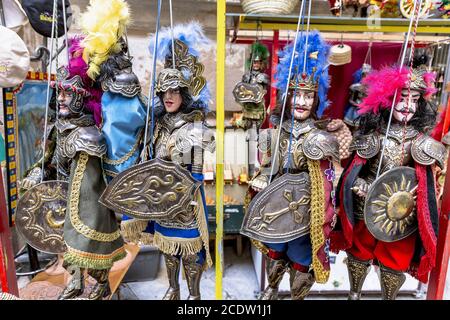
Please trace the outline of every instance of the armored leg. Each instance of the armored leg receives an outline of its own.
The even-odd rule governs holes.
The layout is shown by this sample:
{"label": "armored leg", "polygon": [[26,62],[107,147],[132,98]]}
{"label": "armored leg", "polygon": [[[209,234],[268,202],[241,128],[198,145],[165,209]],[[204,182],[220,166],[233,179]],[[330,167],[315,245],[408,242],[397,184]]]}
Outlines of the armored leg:
{"label": "armored leg", "polygon": [[187,284],[188,284],[189,294],[188,300],[201,300],[200,289],[200,283],[201,277],[203,270],[203,265],[197,263],[198,255],[190,255],[182,257],[183,264],[183,268],[185,272]]}
{"label": "armored leg", "polygon": [[278,300],[278,294],[279,286],[286,271],[288,263],[286,260],[282,259],[276,260],[266,256],[266,270],[268,277],[268,285],[261,295],[260,300]]}
{"label": "armored leg", "polygon": [[315,282],[315,278],[313,274],[309,272],[302,272],[298,270],[291,267],[290,270],[290,277],[291,299],[294,300],[303,300],[309,293],[311,288]]}
{"label": "armored leg", "polygon": [[180,272],[180,259],[175,256],[167,254],[163,254],[165,261],[169,283],[169,287],[164,296],[162,300],[180,300],[179,274]]}
{"label": "armored leg", "polygon": [[77,297],[83,294],[85,286],[84,285],[84,273],[85,269],[81,268],[67,266],[63,266],[71,273],[72,277],[69,283],[57,299],[62,300],[72,299]]}
{"label": "armored leg", "polygon": [[104,298],[108,297],[111,293],[109,281],[109,269],[101,270],[97,270],[89,269],[88,274],[94,278],[97,282],[89,295],[89,300],[101,300]]}
{"label": "armored leg", "polygon": [[382,300],[395,300],[399,291],[401,287],[404,284],[406,277],[403,272],[393,270],[384,266],[380,264],[380,276],[382,296]]}
{"label": "armored leg", "polygon": [[360,300],[362,287],[367,275],[369,274],[370,261],[363,261],[358,259],[351,255],[352,254],[347,253],[347,265],[349,277],[350,286],[350,290],[348,300]]}

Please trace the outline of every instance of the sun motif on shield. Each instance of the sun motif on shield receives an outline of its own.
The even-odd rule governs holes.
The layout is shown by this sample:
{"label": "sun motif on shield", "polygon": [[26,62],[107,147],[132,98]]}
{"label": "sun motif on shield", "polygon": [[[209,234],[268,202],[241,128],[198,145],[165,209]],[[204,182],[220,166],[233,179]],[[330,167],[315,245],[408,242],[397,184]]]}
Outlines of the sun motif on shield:
{"label": "sun motif on shield", "polygon": [[384,191],[379,193],[372,203],[377,208],[374,212],[373,224],[380,224],[379,228],[386,233],[391,235],[402,234],[406,231],[407,227],[411,225],[415,222],[415,205],[417,186],[411,180],[407,180],[403,174],[400,183],[396,181],[389,183],[383,183]]}

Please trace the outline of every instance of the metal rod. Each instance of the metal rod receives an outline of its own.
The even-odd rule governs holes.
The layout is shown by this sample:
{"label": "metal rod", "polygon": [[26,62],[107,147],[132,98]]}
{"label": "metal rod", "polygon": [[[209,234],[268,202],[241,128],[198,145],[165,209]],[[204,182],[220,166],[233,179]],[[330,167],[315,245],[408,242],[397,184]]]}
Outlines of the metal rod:
{"label": "metal rod", "polygon": [[70,57],[69,48],[68,35],[67,22],[66,7],[65,0],[62,0],[63,12],[64,31],[65,39],[65,45],[67,49],[67,65],[69,65]]}
{"label": "metal rod", "polygon": [[175,52],[174,38],[173,25],[173,15],[172,4],[172,0],[169,0],[170,12],[170,21],[171,29],[172,53],[173,64],[173,68],[176,69]]}
{"label": "metal rod", "polygon": [[304,9],[304,4],[306,0],[302,0],[302,2],[300,6],[300,10],[298,18],[297,30],[295,36],[291,58],[286,87],[284,92],[283,101],[283,105],[281,114],[279,127],[278,130],[276,143],[272,161],[271,169],[269,179],[269,184],[271,183],[274,169],[276,161],[279,148],[279,143],[281,135],[281,131],[285,110],[287,99],[287,94],[288,92],[290,79],[292,74],[292,70],[296,49],[298,38],[299,31],[302,18]]}
{"label": "metal rod", "polygon": [[44,126],[43,151],[41,171],[41,183],[44,179],[45,164],[46,144],[46,138],[48,126],[48,114],[50,98],[50,94],[51,72],[51,68],[53,57],[53,49],[54,37],[55,27],[56,13],[57,9],[56,6],[57,0],[54,0],[53,11],[52,28],[50,46],[50,56],[49,67],[47,71],[48,78],[47,85],[46,105],[45,112]]}
{"label": "metal rod", "polygon": [[[156,70],[157,52],[159,37],[160,20],[162,0],[158,0],[158,6],[155,36],[155,43],[153,53],[153,61],[151,73],[151,79],[149,91],[149,96],[147,106],[146,124],[145,128],[144,139],[144,147],[141,156],[141,162],[143,162],[145,157],[146,149],[145,145],[147,141],[148,134],[149,124],[150,104],[152,107],[151,111],[152,115],[152,120],[151,135],[153,135],[153,124],[154,118],[153,120],[154,112],[154,93]],[[152,141],[150,141],[149,144],[151,152],[150,153],[150,157],[154,156],[153,155],[152,146]]]}
{"label": "metal rod", "polygon": [[[398,90],[396,90],[393,99],[386,131],[386,134],[383,140],[383,146],[380,159],[379,162],[376,178],[378,178],[380,174],[382,166],[382,162],[384,157],[386,146],[387,140],[389,136],[389,133],[392,121],[393,113],[398,93]],[[414,3],[414,12],[412,16],[411,17],[410,23],[407,35],[400,65],[400,69],[404,66],[406,55],[407,49],[414,19],[417,4],[417,0],[415,0]],[[419,16],[417,16],[417,24],[419,20]],[[422,1],[423,0],[419,0],[421,5]]]}

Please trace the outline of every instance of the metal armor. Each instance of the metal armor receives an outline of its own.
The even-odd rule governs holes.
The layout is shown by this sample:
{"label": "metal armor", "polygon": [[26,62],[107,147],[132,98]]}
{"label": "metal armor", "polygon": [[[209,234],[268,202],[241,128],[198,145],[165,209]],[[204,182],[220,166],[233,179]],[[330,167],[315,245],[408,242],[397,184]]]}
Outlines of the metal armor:
{"label": "metal armor", "polygon": [[[261,131],[259,143],[259,149],[263,154],[261,170],[250,183],[253,188],[263,190],[256,195],[249,207],[242,228],[241,232],[259,241],[276,243],[289,241],[310,233],[310,207],[311,185],[308,168],[308,160],[334,159],[339,162],[339,145],[335,137],[327,132],[317,129],[312,118],[304,121],[294,121],[292,132],[291,156],[289,156],[289,146],[291,126],[292,121],[285,121],[281,128],[280,146],[275,165],[276,170],[273,182],[267,187],[271,168],[271,156],[274,152],[277,135],[277,130],[270,129]],[[289,173],[283,172],[286,167]]]}
{"label": "metal armor", "polygon": [[[63,238],[63,227],[69,187],[67,182],[69,178],[72,160],[78,152],[84,152],[101,158],[106,153],[106,144],[92,117],[88,115],[84,115],[79,118],[69,119],[59,119],[53,128],[58,134],[57,142],[50,165],[45,167],[45,171],[52,171],[52,168],[57,168],[59,181],[47,181],[39,184],[27,191],[19,202],[17,210],[17,228],[31,246],[45,252],[54,253],[61,253],[65,251],[65,246]],[[37,166],[29,173],[40,181],[41,168]],[[56,139],[56,132],[49,135]]]}
{"label": "metal armor", "polygon": [[[428,136],[421,134],[411,126],[405,127],[393,123],[386,144],[385,152],[381,166],[380,183],[376,182],[378,186],[372,185],[375,180],[386,129],[381,129],[381,134],[365,135],[356,137],[352,143],[351,150],[356,152],[360,157],[369,160],[354,183],[354,187],[358,188],[365,183],[371,185],[367,198],[355,197],[354,206],[355,219],[365,219],[373,229],[372,233],[378,239],[390,242],[399,240],[415,231],[417,224],[414,207],[410,210],[403,206],[401,207],[409,213],[393,219],[384,219],[381,213],[384,207],[381,202],[377,202],[380,194],[385,193],[386,201],[393,204],[400,194],[405,191],[413,191],[417,183],[413,167],[416,162],[423,165],[429,165],[436,164],[442,168],[445,160],[445,146]],[[400,170],[396,175],[393,170]],[[375,209],[376,203],[380,204]],[[386,174],[388,171],[394,174]],[[410,167],[410,172],[406,169]],[[366,205],[368,201],[372,203]],[[391,222],[395,220],[399,223]]]}

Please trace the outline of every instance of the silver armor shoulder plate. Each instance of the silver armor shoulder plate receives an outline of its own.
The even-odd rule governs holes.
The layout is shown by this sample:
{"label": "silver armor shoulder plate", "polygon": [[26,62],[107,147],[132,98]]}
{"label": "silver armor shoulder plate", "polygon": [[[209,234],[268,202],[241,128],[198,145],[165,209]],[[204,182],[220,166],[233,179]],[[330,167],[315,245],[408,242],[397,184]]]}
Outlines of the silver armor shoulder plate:
{"label": "silver armor shoulder plate", "polygon": [[425,165],[430,165],[436,163],[440,168],[444,168],[445,159],[446,155],[446,149],[443,144],[428,136],[423,135],[416,139],[413,143],[411,149],[411,153],[414,160],[420,164]]}
{"label": "silver armor shoulder plate", "polygon": [[372,135],[361,135],[354,137],[351,144],[349,149],[351,152],[356,151],[361,158],[368,159],[372,158],[377,155],[380,149],[380,141],[377,133]]}
{"label": "silver armor shoulder plate", "polygon": [[81,127],[74,130],[68,135],[62,147],[62,150],[65,156],[69,158],[73,158],[77,152],[85,152],[92,156],[101,157],[106,154],[106,142],[103,136],[100,132],[98,128],[94,126],[90,126],[88,127]]}
{"label": "silver armor shoulder plate", "polygon": [[258,84],[267,85],[268,85],[269,81],[269,78],[267,74],[262,72],[260,73],[256,76],[256,81]]}
{"label": "silver armor shoulder plate", "polygon": [[339,143],[336,138],[336,137],[329,133],[318,129],[315,129],[309,133],[305,140],[303,144],[303,151],[306,157],[313,160],[319,160],[331,157],[335,161],[339,162]]}

